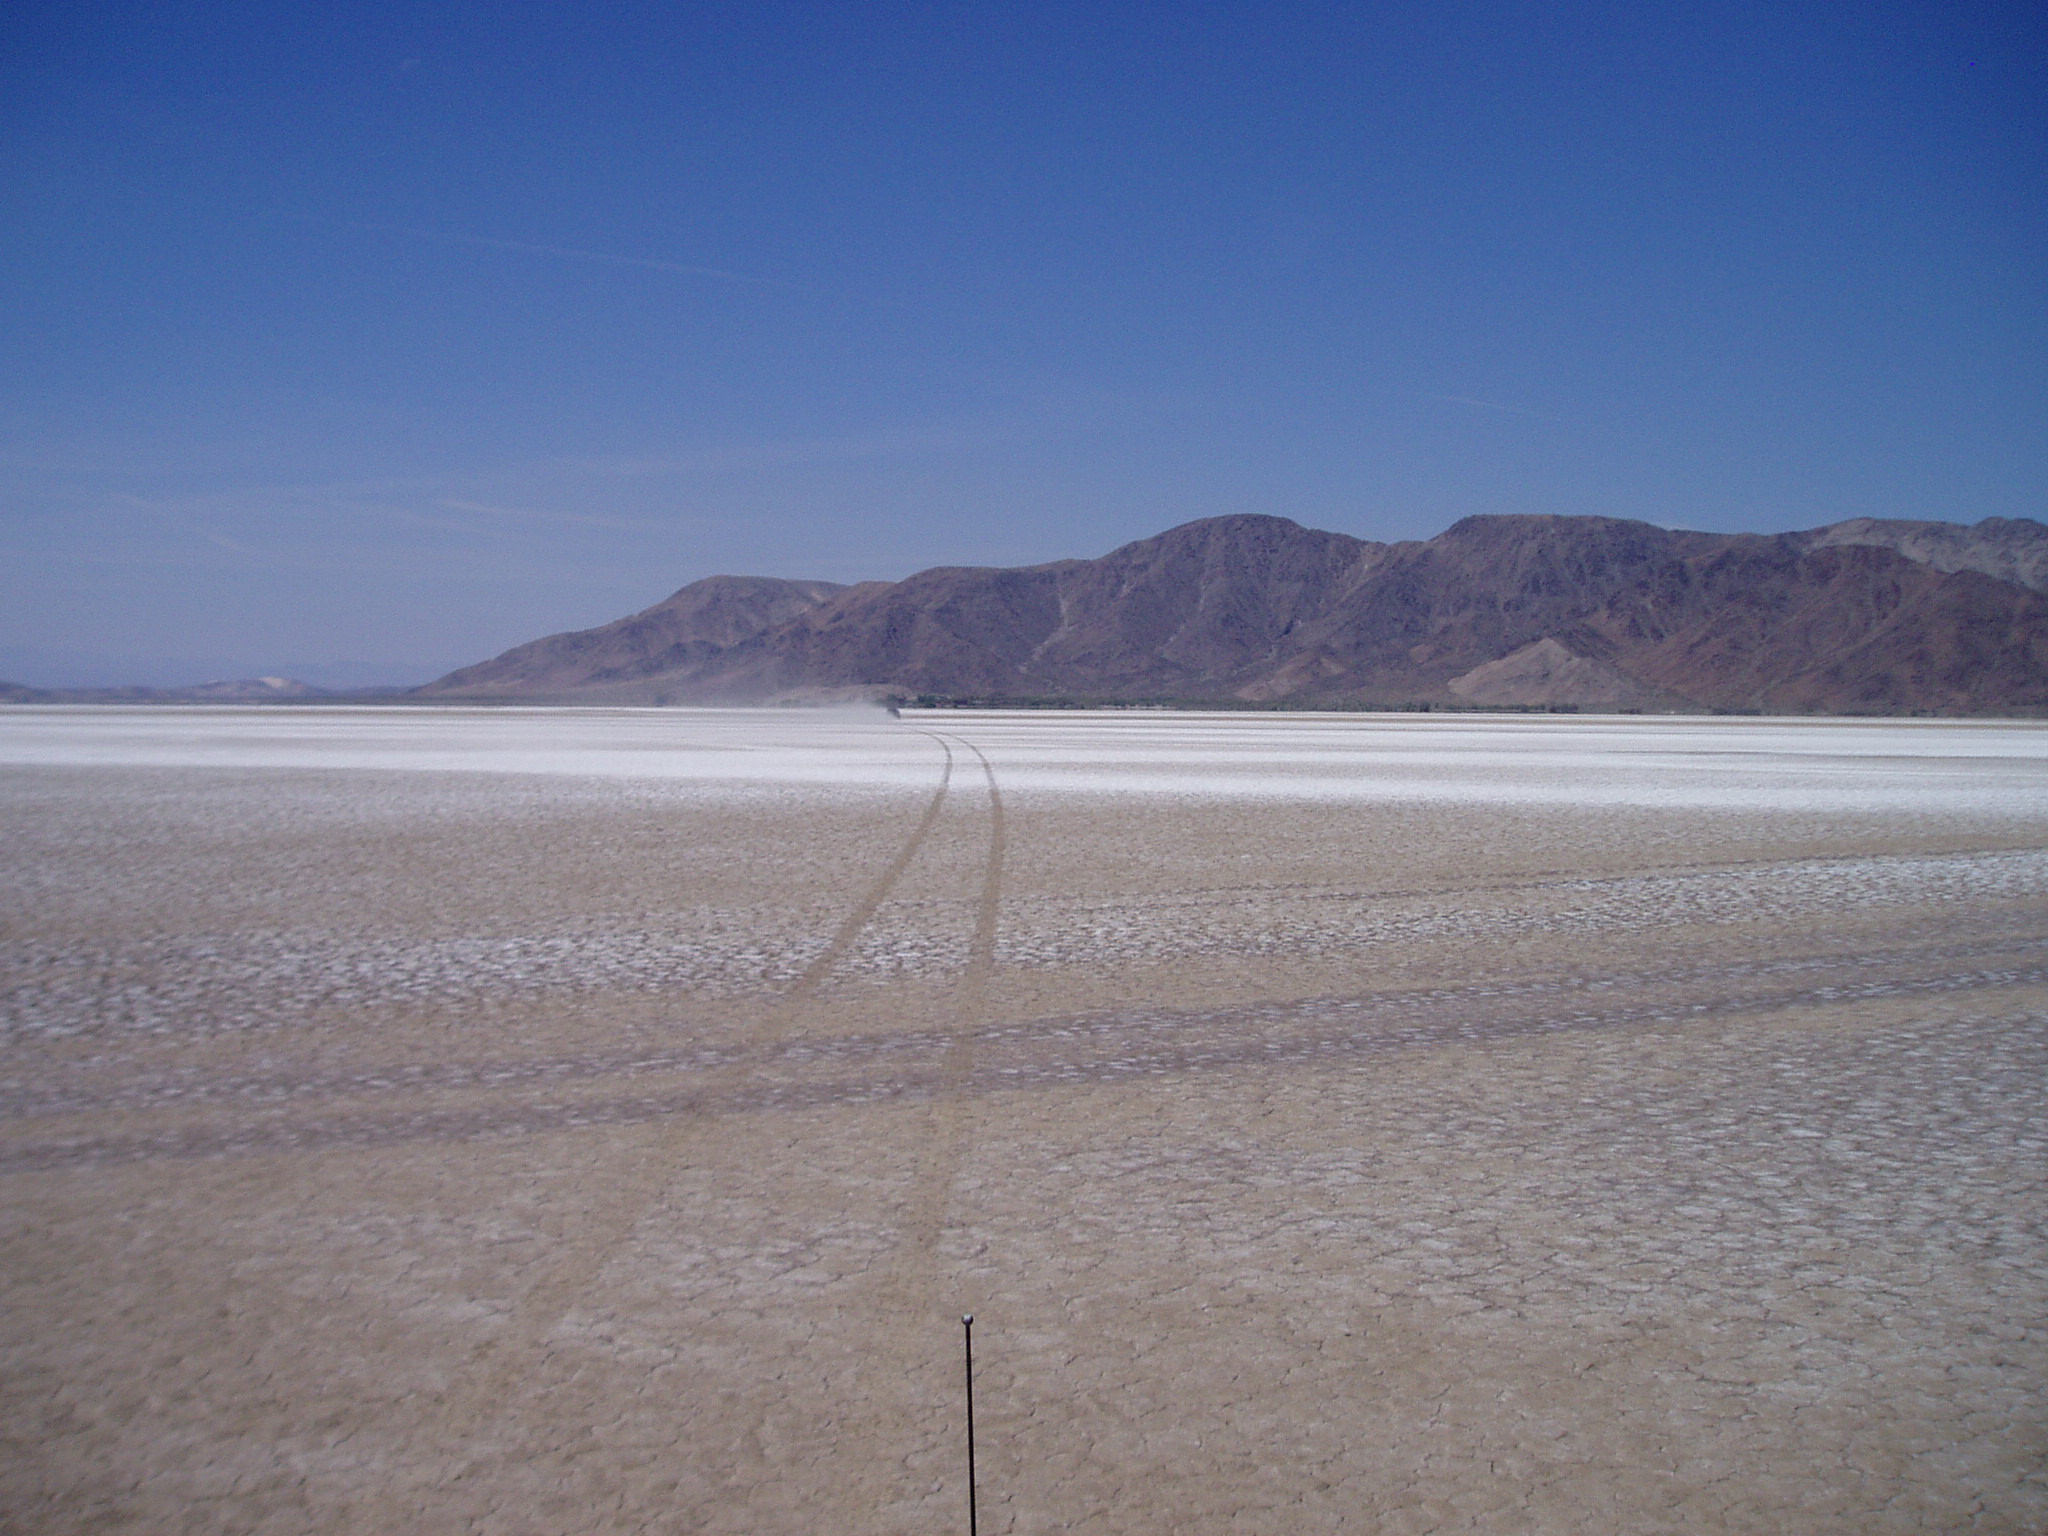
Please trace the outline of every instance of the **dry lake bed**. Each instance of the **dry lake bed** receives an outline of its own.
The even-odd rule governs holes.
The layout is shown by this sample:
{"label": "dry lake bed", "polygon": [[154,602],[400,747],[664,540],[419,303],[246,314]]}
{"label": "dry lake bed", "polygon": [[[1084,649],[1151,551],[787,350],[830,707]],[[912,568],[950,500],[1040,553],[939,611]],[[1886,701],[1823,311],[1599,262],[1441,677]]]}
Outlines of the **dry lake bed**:
{"label": "dry lake bed", "polygon": [[2048,727],[2026,723],[1559,717],[521,710],[11,708],[0,718],[0,1531],[950,1534],[966,1530],[959,1315],[976,1322],[981,1530],[1001,1533],[2037,1533],[2047,1528]]}

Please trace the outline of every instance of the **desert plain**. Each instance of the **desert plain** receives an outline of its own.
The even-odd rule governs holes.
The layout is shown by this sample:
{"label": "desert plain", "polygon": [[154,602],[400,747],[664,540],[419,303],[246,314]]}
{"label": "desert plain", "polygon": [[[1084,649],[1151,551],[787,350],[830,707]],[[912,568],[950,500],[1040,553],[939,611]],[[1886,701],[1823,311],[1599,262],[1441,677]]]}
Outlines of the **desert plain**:
{"label": "desert plain", "polygon": [[967,1530],[960,1315],[974,1313],[980,1529],[992,1533],[1900,1533],[2046,1530],[2048,727],[2029,722],[1550,716],[522,709],[25,707],[0,710],[0,1531],[942,1534]]}

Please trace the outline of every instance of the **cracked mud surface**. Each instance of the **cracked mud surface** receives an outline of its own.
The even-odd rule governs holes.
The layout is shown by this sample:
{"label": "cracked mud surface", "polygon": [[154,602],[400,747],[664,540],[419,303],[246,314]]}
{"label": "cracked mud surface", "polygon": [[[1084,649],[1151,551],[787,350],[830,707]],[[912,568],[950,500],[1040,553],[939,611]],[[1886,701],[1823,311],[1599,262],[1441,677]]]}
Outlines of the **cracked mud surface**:
{"label": "cracked mud surface", "polygon": [[317,764],[355,739],[331,714],[0,711],[0,1532],[963,1531],[957,1316],[976,1313],[983,1528],[992,1532],[2035,1532],[2048,1529],[2045,1172],[2048,1168],[2048,733],[2025,727],[1600,723],[1477,725],[939,715],[888,727],[619,712],[621,752],[665,729],[708,755],[766,742],[758,771],[615,772],[575,732],[615,729],[600,712],[533,715],[520,727],[563,761],[406,764],[399,744],[444,716],[371,717],[384,759]]}

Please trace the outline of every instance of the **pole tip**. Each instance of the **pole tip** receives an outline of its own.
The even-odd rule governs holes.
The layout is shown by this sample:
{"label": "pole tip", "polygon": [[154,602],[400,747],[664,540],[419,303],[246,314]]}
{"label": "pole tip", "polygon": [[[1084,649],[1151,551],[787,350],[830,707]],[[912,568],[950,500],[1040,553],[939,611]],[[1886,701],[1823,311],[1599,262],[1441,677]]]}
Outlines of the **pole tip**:
{"label": "pole tip", "polygon": [[973,1314],[969,1313],[962,1316],[963,1325],[967,1326],[971,1326],[974,1320]]}

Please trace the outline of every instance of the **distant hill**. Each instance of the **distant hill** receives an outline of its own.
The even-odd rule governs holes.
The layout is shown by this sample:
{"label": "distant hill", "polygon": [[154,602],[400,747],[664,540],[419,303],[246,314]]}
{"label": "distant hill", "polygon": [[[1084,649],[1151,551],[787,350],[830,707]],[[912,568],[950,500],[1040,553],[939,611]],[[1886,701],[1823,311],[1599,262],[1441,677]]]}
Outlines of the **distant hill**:
{"label": "distant hill", "polygon": [[201,683],[179,688],[139,687],[41,689],[0,681],[0,702],[26,703],[81,702],[253,702],[302,700],[340,697],[344,695],[291,678],[267,677]]}
{"label": "distant hill", "polygon": [[634,699],[657,681],[712,664],[739,644],[770,630],[847,590],[831,582],[716,576],[693,583],[646,610],[595,629],[557,634],[518,646],[488,661],[458,670],[415,691],[420,694],[460,694],[472,697],[510,697],[611,691]]}
{"label": "distant hill", "polygon": [[1259,515],[1196,521],[1092,559],[1017,568],[933,568],[897,582],[855,585],[722,576],[696,582],[644,612],[599,628],[540,639],[415,690],[415,697],[655,702],[753,702],[855,695],[1003,699],[1238,701],[1311,707],[1377,704],[1852,712],[2030,712],[2048,708],[2048,526],[1996,518],[1973,526],[1863,519],[1787,535],[1714,535],[1601,517],[1469,517],[1433,539],[1382,545]]}

